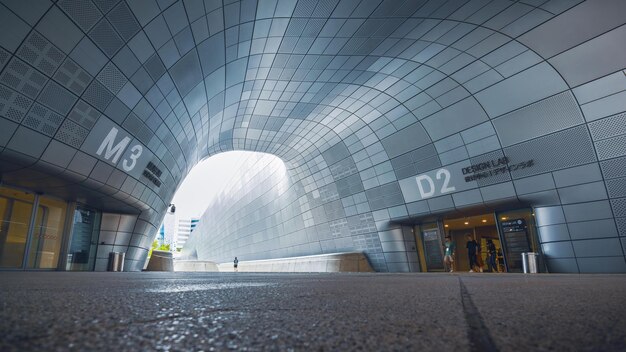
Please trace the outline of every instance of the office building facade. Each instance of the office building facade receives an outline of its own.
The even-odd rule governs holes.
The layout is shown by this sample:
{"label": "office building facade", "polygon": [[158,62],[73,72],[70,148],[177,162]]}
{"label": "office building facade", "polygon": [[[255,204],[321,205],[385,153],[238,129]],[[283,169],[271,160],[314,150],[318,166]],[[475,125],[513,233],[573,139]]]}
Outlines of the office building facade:
{"label": "office building facade", "polygon": [[176,243],[175,247],[177,251],[182,250],[186,243],[197,226],[199,222],[199,218],[190,218],[186,219],[178,219],[178,224],[176,238]]}

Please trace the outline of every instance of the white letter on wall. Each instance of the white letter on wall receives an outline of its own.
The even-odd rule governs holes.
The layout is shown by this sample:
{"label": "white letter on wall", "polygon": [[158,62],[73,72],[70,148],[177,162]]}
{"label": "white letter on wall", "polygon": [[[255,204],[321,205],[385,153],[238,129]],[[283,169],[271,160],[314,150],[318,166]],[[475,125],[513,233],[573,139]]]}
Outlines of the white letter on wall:
{"label": "white letter on wall", "polygon": [[[435,191],[435,187],[433,179],[430,176],[426,175],[420,175],[416,177],[416,180],[420,194],[423,199],[426,198],[431,197],[434,195]],[[429,191],[427,193],[424,189],[422,181],[425,181],[423,180],[427,181],[429,187]]]}
{"label": "white letter on wall", "polygon": [[454,186],[450,187],[449,184],[451,177],[451,176],[450,172],[446,169],[439,169],[436,174],[436,178],[439,180],[443,174],[444,178],[444,182],[441,189],[441,193],[447,193],[455,191],[456,189]]}
{"label": "white letter on wall", "polygon": [[122,165],[124,170],[128,172],[130,172],[135,166],[138,158],[141,156],[143,149],[140,145],[136,145],[131,148],[131,152],[133,152],[134,153],[130,155],[130,158],[132,162],[129,166],[128,164],[128,160],[124,160]]}
{"label": "white letter on wall", "polygon": [[130,137],[124,137],[117,145],[113,146],[118,130],[113,127],[98,149],[96,154],[101,156],[103,151],[106,149],[104,157],[107,161],[113,156],[112,162],[116,164],[122,153],[130,141]]}

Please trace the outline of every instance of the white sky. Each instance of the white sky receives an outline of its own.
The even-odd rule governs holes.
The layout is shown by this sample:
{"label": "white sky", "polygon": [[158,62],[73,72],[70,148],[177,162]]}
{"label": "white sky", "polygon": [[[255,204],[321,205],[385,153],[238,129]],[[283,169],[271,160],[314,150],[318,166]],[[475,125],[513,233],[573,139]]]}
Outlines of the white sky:
{"label": "white sky", "polygon": [[176,207],[177,218],[182,219],[194,217],[200,217],[208,205],[211,198],[218,194],[230,179],[237,176],[235,173],[238,163],[248,152],[242,152],[227,152],[218,154],[206,159],[195,166],[183,181],[175,195],[172,202]]}

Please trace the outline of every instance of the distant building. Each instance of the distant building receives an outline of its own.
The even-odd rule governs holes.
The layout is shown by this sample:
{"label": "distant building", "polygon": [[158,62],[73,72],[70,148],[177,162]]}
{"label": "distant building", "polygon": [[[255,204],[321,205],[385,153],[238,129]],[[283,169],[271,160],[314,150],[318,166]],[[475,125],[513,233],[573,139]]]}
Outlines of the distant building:
{"label": "distant building", "polygon": [[177,244],[177,229],[176,224],[177,220],[176,213],[168,211],[165,216],[162,227],[163,235],[163,239],[160,244],[166,245],[170,244],[170,251],[173,252],[175,251]]}
{"label": "distant building", "polygon": [[170,251],[174,253],[181,250],[198,224],[200,220],[199,218],[179,219],[176,214],[168,211],[161,226],[157,235],[158,245],[170,245]]}
{"label": "distant building", "polygon": [[156,240],[159,246],[163,244],[164,243],[165,233],[165,229],[164,224],[161,224],[160,228],[157,234]]}
{"label": "distant building", "polygon": [[200,220],[199,218],[193,218],[189,219],[180,219],[178,220],[176,248],[181,250],[189,238],[191,234],[198,224]]}

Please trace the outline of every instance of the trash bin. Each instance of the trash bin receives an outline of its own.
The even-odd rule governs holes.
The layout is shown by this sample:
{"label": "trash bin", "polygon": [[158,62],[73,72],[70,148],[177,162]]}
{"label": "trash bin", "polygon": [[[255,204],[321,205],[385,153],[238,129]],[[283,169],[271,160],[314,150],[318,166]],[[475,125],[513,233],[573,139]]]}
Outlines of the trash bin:
{"label": "trash bin", "polygon": [[119,258],[118,267],[118,271],[122,272],[124,271],[125,253],[126,252],[119,252]]}
{"label": "trash bin", "polygon": [[534,252],[526,252],[522,253],[522,260],[523,272],[526,273],[538,273],[538,254]]}
{"label": "trash bin", "polygon": [[109,257],[108,267],[108,271],[123,271],[125,255],[125,252],[110,252]]}

